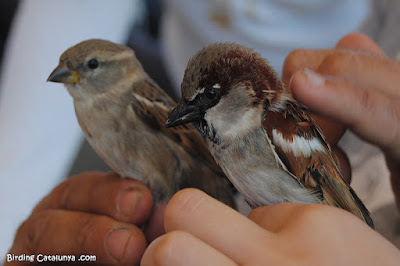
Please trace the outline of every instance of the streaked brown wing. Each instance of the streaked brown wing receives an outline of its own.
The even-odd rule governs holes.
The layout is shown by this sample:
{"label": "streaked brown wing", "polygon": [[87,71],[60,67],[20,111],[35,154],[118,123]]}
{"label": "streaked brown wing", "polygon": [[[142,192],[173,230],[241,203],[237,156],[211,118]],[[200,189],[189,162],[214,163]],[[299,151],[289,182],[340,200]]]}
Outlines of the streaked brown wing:
{"label": "streaked brown wing", "polygon": [[340,207],[351,212],[365,221],[373,228],[373,224],[368,211],[364,205],[354,192],[343,179],[339,171],[337,160],[330,147],[326,141],[321,130],[305,108],[299,108],[297,103],[288,102],[286,110],[282,112],[269,112],[266,116],[264,127],[271,141],[274,145],[277,153],[287,168],[298,180],[302,185],[311,191],[323,202],[329,205]]}
{"label": "streaked brown wing", "polygon": [[137,115],[141,117],[142,121],[146,122],[148,126],[162,132],[174,141],[178,143],[190,154],[205,162],[213,171],[221,175],[223,175],[221,168],[216,164],[208,149],[204,140],[194,127],[190,124],[180,126],[166,129],[164,126],[169,114],[176,105],[176,103],[155,83],[149,79],[143,79],[143,80],[136,82],[133,90],[131,104]]}

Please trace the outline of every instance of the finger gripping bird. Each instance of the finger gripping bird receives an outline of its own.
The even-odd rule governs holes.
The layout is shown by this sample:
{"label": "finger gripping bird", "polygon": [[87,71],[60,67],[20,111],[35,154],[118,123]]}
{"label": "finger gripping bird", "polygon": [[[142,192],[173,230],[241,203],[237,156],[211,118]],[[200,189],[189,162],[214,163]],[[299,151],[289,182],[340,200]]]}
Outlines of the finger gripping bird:
{"label": "finger gripping bird", "polygon": [[169,113],[176,104],[146,73],[130,48],[107,41],[94,39],[82,42],[70,48],[61,55],[59,64],[49,77],[48,81],[63,83],[73,98],[77,119],[87,140],[102,159],[116,172],[121,176],[140,180],[149,186],[152,191],[156,203],[160,201],[167,201],[177,191],[186,187],[196,187],[233,207],[233,197],[231,189],[222,171],[215,163],[202,137],[192,125],[186,125],[170,130],[165,129],[164,125]]}
{"label": "finger gripping bird", "polygon": [[311,116],[307,108],[294,100],[268,62],[257,53],[250,49],[234,43],[217,43],[206,47],[199,51],[188,63],[181,86],[182,94],[181,100],[170,115],[166,123],[166,127],[173,127],[191,122],[207,140],[211,153],[232,183],[253,208],[264,205],[271,205],[283,202],[321,203],[342,208],[357,216],[374,228],[373,222],[367,209],[350,186],[343,179],[339,171],[337,160],[318,125]]}

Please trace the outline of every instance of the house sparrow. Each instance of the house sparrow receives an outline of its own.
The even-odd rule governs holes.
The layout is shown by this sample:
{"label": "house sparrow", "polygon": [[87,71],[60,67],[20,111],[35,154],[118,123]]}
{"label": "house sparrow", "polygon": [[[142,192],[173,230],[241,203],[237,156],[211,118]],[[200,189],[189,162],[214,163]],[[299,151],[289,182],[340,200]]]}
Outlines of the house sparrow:
{"label": "house sparrow", "polygon": [[342,208],[358,216],[373,228],[373,222],[367,209],[352,189],[343,179],[339,171],[337,160],[318,125],[313,119],[306,107],[294,100],[268,62],[257,53],[250,49],[234,43],[215,43],[201,50],[188,62],[181,87],[182,91],[182,98],[167,120],[166,127],[172,127],[192,122],[207,140],[210,151],[229,179],[246,200],[252,208],[284,202],[321,203]]}
{"label": "house sparrow", "polygon": [[87,140],[102,159],[116,172],[121,176],[139,180],[148,185],[153,193],[155,202],[166,201],[177,191],[186,187],[193,187],[201,189],[228,205],[233,206],[233,195],[232,190],[222,171],[216,164],[209,152],[203,139],[196,129],[188,125],[169,130],[164,127],[168,114],[176,104],[144,71],[133,50],[127,47],[103,40],[87,40],[70,48],[61,55],[59,64],[49,77],[48,81],[64,83],[68,91],[73,98],[77,118]]}

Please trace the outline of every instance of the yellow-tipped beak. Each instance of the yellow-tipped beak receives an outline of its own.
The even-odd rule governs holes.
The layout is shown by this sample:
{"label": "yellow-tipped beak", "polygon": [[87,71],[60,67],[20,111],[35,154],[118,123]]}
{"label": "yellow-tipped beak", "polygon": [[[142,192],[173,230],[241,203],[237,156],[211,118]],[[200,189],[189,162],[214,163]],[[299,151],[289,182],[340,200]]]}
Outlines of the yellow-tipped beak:
{"label": "yellow-tipped beak", "polygon": [[76,71],[72,71],[68,68],[66,66],[60,65],[56,68],[55,68],[48,78],[47,81],[63,83],[78,83],[80,78],[80,77],[84,77]]}

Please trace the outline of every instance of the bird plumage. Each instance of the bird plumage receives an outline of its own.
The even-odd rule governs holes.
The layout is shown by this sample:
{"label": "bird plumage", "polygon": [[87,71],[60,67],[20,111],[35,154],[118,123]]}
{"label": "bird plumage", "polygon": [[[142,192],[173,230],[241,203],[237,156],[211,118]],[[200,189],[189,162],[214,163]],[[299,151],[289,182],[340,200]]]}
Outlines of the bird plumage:
{"label": "bird plumage", "polygon": [[171,130],[165,129],[164,124],[175,103],[144,71],[131,48],[102,40],[88,40],[71,47],[61,56],[59,65],[49,77],[49,81],[60,82],[64,83],[74,100],[75,109],[78,121],[87,140],[103,160],[115,171],[123,177],[130,177],[141,181],[150,186],[156,202],[169,199],[177,191],[186,187],[196,187],[231,206],[234,206],[232,191],[221,170],[215,163],[208,150],[202,137],[190,124]]}
{"label": "bird plumage", "polygon": [[373,228],[373,223],[368,211],[352,189],[343,179],[340,173],[337,160],[316,121],[311,117],[307,108],[295,101],[266,60],[257,53],[246,47],[233,43],[216,43],[202,49],[189,61],[182,83],[182,98],[178,105],[170,115],[166,125],[170,127],[191,122],[198,128],[202,135],[208,138],[209,147],[213,156],[231,181],[252,207],[274,204],[286,201],[292,201],[306,203],[321,203],[343,208],[364,220]]}

